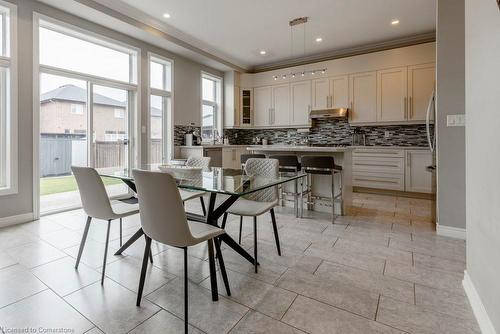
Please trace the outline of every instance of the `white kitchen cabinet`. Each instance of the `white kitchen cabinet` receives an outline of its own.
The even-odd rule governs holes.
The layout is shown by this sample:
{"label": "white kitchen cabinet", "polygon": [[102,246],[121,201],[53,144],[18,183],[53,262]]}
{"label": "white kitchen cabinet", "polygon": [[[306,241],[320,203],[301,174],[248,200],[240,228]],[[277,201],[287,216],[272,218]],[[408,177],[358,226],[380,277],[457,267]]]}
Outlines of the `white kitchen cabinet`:
{"label": "white kitchen cabinet", "polygon": [[405,155],[403,150],[393,149],[373,149],[358,149],[354,150],[352,157],[353,186],[380,189],[403,191],[405,190]]}
{"label": "white kitchen cabinet", "polygon": [[377,121],[381,122],[404,121],[406,120],[408,115],[407,110],[408,106],[407,101],[407,67],[397,67],[399,68],[394,68],[377,71]]}
{"label": "white kitchen cabinet", "polygon": [[405,191],[410,192],[432,193],[434,192],[431,172],[427,171],[427,166],[432,165],[432,152],[425,150],[406,150],[405,187]]}
{"label": "white kitchen cabinet", "polygon": [[270,126],[286,126],[290,125],[290,84],[284,84],[282,85],[278,85],[272,86],[272,105],[270,115]]}
{"label": "white kitchen cabinet", "polygon": [[243,127],[252,125],[253,117],[253,88],[240,88],[239,95],[240,96],[239,101],[239,109],[240,107],[239,116],[240,116],[239,125]]}
{"label": "white kitchen cabinet", "polygon": [[256,126],[270,126],[270,119],[272,104],[272,86],[265,86],[263,87],[258,87],[253,89],[254,95],[254,109],[253,118],[254,116],[253,125]]}
{"label": "white kitchen cabinet", "polygon": [[228,148],[222,148],[222,167],[227,168],[240,169],[241,167],[241,155],[246,153],[247,152],[246,147],[232,147]]}
{"label": "white kitchen cabinet", "polygon": [[291,115],[290,123],[293,125],[305,125],[309,126],[310,124],[309,114],[311,109],[311,81],[303,81],[299,82],[295,82],[290,85]]}
{"label": "white kitchen cabinet", "polygon": [[339,76],[331,78],[324,78],[312,80],[312,101],[311,110],[320,110],[332,108],[344,108],[348,107],[349,100],[348,81],[348,76]]}
{"label": "white kitchen cabinet", "polygon": [[408,109],[409,107],[408,116],[408,120],[417,121],[421,121],[425,120],[428,103],[433,91],[435,88],[435,63],[427,64],[408,66]]}
{"label": "white kitchen cabinet", "polygon": [[240,74],[235,71],[229,71],[224,73],[224,128],[231,128],[240,126],[240,110],[240,93],[239,80]]}
{"label": "white kitchen cabinet", "polygon": [[350,106],[349,119],[351,123],[362,123],[375,122],[377,119],[376,105],[377,107],[377,76],[375,71],[371,72],[357,73],[349,76],[349,86]]}
{"label": "white kitchen cabinet", "polygon": [[322,78],[320,79],[316,79],[311,81],[312,87],[312,104],[311,108],[314,110],[320,110],[327,109],[329,104],[330,90],[330,78]]}

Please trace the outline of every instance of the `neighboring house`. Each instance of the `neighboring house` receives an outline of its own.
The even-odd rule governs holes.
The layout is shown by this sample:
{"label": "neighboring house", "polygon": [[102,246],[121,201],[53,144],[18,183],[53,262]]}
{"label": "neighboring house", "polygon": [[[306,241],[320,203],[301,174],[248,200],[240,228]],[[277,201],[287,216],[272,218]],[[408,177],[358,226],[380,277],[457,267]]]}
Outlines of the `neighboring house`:
{"label": "neighboring house", "polygon": [[[87,112],[86,108],[87,94],[87,90],[73,85],[65,85],[41,95],[40,122],[41,134],[61,134],[84,135],[87,130]],[[127,138],[126,129],[128,123],[125,118],[126,116],[126,102],[119,101],[96,93],[93,94],[94,109],[94,123],[93,121],[94,139],[97,141],[112,141],[123,140]],[[154,108],[152,109],[151,130],[151,138],[161,138],[161,110]]]}

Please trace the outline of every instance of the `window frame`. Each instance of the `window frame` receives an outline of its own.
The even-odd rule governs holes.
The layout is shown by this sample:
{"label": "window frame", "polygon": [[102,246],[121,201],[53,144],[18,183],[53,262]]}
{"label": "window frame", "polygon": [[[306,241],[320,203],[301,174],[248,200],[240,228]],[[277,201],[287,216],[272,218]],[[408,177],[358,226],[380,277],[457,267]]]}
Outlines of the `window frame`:
{"label": "window frame", "polygon": [[[214,121],[213,126],[217,131],[219,136],[223,135],[222,134],[222,92],[223,78],[201,70],[200,83],[200,98],[201,102],[200,113],[200,133],[203,143],[208,143],[214,141],[213,134],[209,139],[204,139],[202,134],[203,122],[203,106],[209,106],[214,108]],[[214,93],[215,101],[203,100],[203,79],[207,79],[215,82],[214,89]]]}
{"label": "window frame", "polygon": [[2,47],[0,55],[0,67],[5,68],[5,78],[6,86],[2,100],[6,101],[5,105],[0,106],[0,129],[5,128],[5,146],[0,146],[0,178],[3,174],[6,186],[0,186],[0,196],[18,194],[18,110],[17,59],[17,6],[8,2],[0,0],[0,10],[3,16],[2,40],[6,43]]}
{"label": "window frame", "polygon": [[[147,137],[147,152],[146,163],[151,163],[151,146],[152,142],[151,133],[152,129],[151,118],[151,96],[158,96],[162,98],[162,143],[163,147],[162,158],[162,163],[167,163],[174,158],[173,153],[174,155],[174,140],[173,136],[174,132],[173,118],[174,102],[174,60],[148,51],[147,64],[147,83],[148,87],[147,108],[147,129],[146,133]],[[162,64],[164,66],[163,71],[164,89],[153,88],[151,85],[151,62]],[[167,79],[165,66],[170,65],[170,92],[167,89]],[[170,108],[168,108],[168,99],[170,99]]]}

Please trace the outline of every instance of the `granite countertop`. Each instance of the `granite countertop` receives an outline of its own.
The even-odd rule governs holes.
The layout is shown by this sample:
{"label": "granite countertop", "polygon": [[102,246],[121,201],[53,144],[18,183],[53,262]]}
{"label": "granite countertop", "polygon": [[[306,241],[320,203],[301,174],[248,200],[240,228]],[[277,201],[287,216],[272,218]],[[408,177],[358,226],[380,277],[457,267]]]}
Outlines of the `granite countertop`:
{"label": "granite countertop", "polygon": [[276,151],[299,152],[344,152],[353,148],[348,146],[344,147],[333,147],[323,146],[325,147],[317,146],[305,146],[283,145],[249,145],[246,150],[265,151]]}
{"label": "granite countertop", "polygon": [[429,150],[429,147],[425,146],[387,146],[377,145],[375,146],[350,146],[354,149],[385,149],[410,150]]}
{"label": "granite countertop", "polygon": [[182,145],[178,146],[175,147],[190,149],[196,149],[215,148],[243,148],[248,146],[250,145],[235,145],[215,144],[206,144],[206,145],[186,146]]}

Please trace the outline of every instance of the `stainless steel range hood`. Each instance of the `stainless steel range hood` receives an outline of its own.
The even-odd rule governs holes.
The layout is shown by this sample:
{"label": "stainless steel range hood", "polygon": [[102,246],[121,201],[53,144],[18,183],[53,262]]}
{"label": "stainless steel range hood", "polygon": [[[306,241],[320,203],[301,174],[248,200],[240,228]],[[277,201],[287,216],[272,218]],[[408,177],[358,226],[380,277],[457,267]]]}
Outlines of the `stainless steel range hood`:
{"label": "stainless steel range hood", "polygon": [[314,110],[313,109],[310,113],[310,119],[319,119],[338,118],[346,118],[348,113],[348,109],[346,108],[333,108],[335,109]]}

